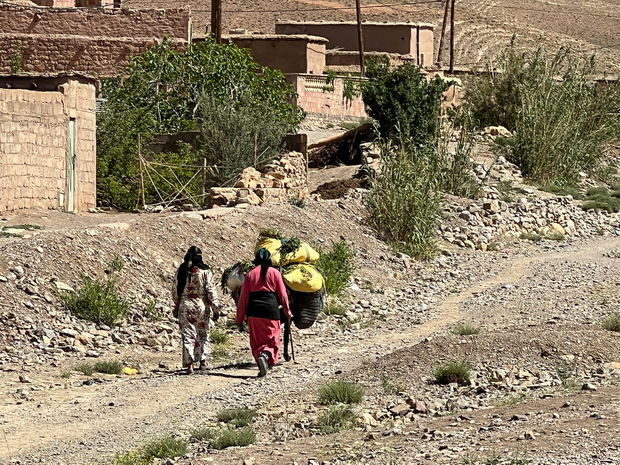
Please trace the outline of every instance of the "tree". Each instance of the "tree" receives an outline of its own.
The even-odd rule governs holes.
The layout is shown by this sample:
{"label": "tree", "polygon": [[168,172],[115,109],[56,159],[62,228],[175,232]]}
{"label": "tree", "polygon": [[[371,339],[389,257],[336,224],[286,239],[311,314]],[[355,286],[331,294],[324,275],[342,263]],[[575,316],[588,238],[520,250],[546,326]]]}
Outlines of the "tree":
{"label": "tree", "polygon": [[[135,207],[139,190],[137,155],[138,133],[145,144],[155,133],[172,133],[189,130],[196,130],[201,127],[201,102],[207,101],[211,104],[231,105],[249,110],[270,108],[265,117],[283,129],[284,133],[295,130],[304,117],[303,111],[290,102],[295,93],[281,72],[262,67],[253,61],[249,52],[232,44],[218,45],[211,38],[182,50],[176,50],[168,40],[133,58],[126,69],[114,79],[105,80],[102,92],[107,100],[98,121],[98,199],[118,208],[130,209]],[[202,165],[203,154],[198,152],[194,154],[196,164]],[[209,140],[202,140],[206,147]]]}
{"label": "tree", "polygon": [[380,134],[384,139],[407,140],[417,146],[434,145],[439,137],[441,104],[444,92],[448,89],[449,83],[437,76],[429,80],[422,74],[419,67],[409,63],[405,63],[392,69],[389,58],[380,58],[368,61],[366,76],[368,80],[362,86],[362,95],[368,114],[378,122]]}

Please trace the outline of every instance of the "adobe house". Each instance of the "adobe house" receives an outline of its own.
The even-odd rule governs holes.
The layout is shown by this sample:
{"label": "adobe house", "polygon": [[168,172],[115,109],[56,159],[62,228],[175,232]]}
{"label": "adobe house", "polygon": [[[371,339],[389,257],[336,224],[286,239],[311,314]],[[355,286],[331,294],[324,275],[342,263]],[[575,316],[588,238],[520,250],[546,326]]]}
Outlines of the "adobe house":
{"label": "adobe house", "polygon": [[[434,36],[434,25],[423,23],[396,23],[364,22],[362,26],[365,52],[383,52],[414,57],[416,65],[427,66],[433,64]],[[286,34],[298,35],[303,34],[327,38],[329,42],[328,50],[338,49],[346,52],[359,51],[357,26],[357,22],[278,21],[274,32],[279,35]]]}
{"label": "adobe house", "polygon": [[255,61],[263,66],[280,70],[286,74],[290,73],[323,74],[325,67],[327,39],[308,35],[280,35],[276,34],[236,35],[232,34],[224,38],[240,47],[249,49]]}
{"label": "adobe house", "polygon": [[23,72],[39,74],[48,73],[73,72],[106,77],[114,76],[128,64],[132,56],[138,55],[167,38],[175,49],[185,49],[191,40],[192,31],[190,10],[186,8],[168,9],[136,10],[116,8],[75,8],[77,4],[92,4],[92,0],[71,0],[72,7],[59,7],[59,0],[53,0],[54,7],[28,6],[0,2],[0,58],[0,73],[11,74]]}
{"label": "adobe house", "polygon": [[89,77],[75,74],[42,76],[22,75],[0,75],[0,212],[35,207],[64,210],[70,212],[83,212],[96,206],[96,127],[95,104],[97,81]]}
{"label": "adobe house", "polygon": [[91,8],[106,7],[121,8],[121,0],[32,0],[36,5],[47,7],[74,7]]}

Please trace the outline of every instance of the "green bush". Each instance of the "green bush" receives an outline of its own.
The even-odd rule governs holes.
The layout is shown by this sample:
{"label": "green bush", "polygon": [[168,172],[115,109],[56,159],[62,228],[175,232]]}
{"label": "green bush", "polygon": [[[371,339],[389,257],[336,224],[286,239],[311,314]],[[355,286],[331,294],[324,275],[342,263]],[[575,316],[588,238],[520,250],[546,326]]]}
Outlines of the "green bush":
{"label": "green bush", "polygon": [[95,371],[94,367],[93,365],[89,363],[83,362],[84,363],[79,363],[75,365],[74,370],[82,373],[88,376],[91,376]]}
{"label": "green bush", "polygon": [[319,402],[322,404],[330,404],[339,403],[348,404],[361,402],[364,395],[364,391],[363,387],[356,383],[342,380],[330,380],[323,385],[319,390]]}
{"label": "green bush", "polygon": [[434,147],[439,136],[440,128],[439,116],[444,92],[448,89],[449,84],[437,76],[430,80],[420,72],[421,68],[408,63],[392,68],[389,58],[368,59],[366,74],[367,81],[361,84],[362,97],[367,109],[368,115],[378,121],[380,133],[383,139],[397,138],[403,135],[410,140],[414,147],[425,146]]}
{"label": "green bush", "polygon": [[522,231],[520,235],[520,239],[524,240],[528,240],[533,242],[537,242],[541,240],[542,240],[542,236],[540,234],[527,232],[528,231]]}
{"label": "green bush", "polygon": [[345,314],[346,313],[346,309],[342,306],[342,304],[336,301],[330,300],[325,306],[323,310],[324,313],[328,315],[336,315],[341,316]]}
{"label": "green bush", "polygon": [[371,188],[364,200],[368,213],[368,223],[397,251],[405,253],[415,258],[427,259],[436,255],[438,251],[434,238],[443,201],[441,172],[442,168],[441,160],[434,148],[423,150],[414,149],[399,142],[400,148],[386,143],[383,149],[383,166],[381,172],[371,181]]}
{"label": "green bush", "polygon": [[253,409],[241,408],[235,408],[233,409],[227,409],[220,411],[217,415],[217,419],[222,422],[229,423],[237,427],[244,427],[250,424],[253,419],[257,414],[257,411]]}
{"label": "green bush", "polygon": [[519,166],[525,177],[539,183],[574,184],[579,180],[579,171],[595,173],[602,168],[605,145],[618,139],[620,121],[615,113],[620,103],[620,84],[616,83],[598,86],[592,82],[596,69],[593,57],[579,57],[564,47],[554,56],[548,56],[540,47],[532,53],[523,53],[513,45],[503,52],[496,63],[489,64],[487,72],[468,78],[465,84],[465,99],[480,126],[500,124],[513,131],[514,135],[507,140],[504,149],[508,158]]}
{"label": "green bush", "polygon": [[200,428],[192,431],[191,436],[193,440],[206,443],[209,448],[219,450],[235,446],[247,446],[253,444],[256,439],[256,433],[252,427],[246,426],[238,429],[230,428],[223,429],[205,428]]}
{"label": "green bush", "polygon": [[110,463],[110,465],[152,465],[153,459],[145,455],[143,451],[139,450],[134,451],[130,451],[123,453],[120,452],[116,453],[114,457]]}
{"label": "green bush", "polygon": [[328,295],[338,296],[343,294],[348,287],[355,267],[355,257],[354,252],[347,242],[343,240],[334,244],[329,252],[324,251],[319,249],[320,257],[316,265],[320,270],[325,281],[325,289]]}
{"label": "green bush", "polygon": [[215,329],[210,332],[210,339],[212,343],[219,345],[223,345],[227,344],[230,338],[229,334],[222,330],[216,329]]}
{"label": "green bush", "polygon": [[107,374],[118,374],[122,373],[123,366],[120,362],[116,361],[98,361],[93,364],[93,369],[95,372]]}
{"label": "green bush", "polygon": [[602,323],[602,327],[606,330],[616,332],[620,332],[620,313],[615,313],[608,316],[604,319]]}
{"label": "green bush", "polygon": [[460,385],[468,385],[471,372],[471,366],[468,362],[462,361],[450,361],[439,366],[434,370],[433,375],[437,383],[442,384],[458,383]]}
{"label": "green bush", "polygon": [[570,195],[576,200],[580,200],[584,198],[584,197],[579,191],[577,187],[573,186],[559,186],[552,183],[542,187],[541,190],[547,192],[552,193],[558,196],[566,196]]}
{"label": "green bush", "polygon": [[115,279],[111,277],[104,281],[100,280],[95,280],[87,276],[83,276],[81,285],[73,292],[59,294],[61,299],[68,310],[75,315],[86,320],[113,326],[120,320],[126,317],[130,305],[118,293]]}
{"label": "green bush", "polygon": [[468,335],[475,335],[481,332],[480,328],[473,326],[474,325],[460,323],[455,326],[452,331],[455,334],[463,336]]}
{"label": "green bush", "polygon": [[182,456],[187,453],[187,443],[182,439],[169,435],[168,435],[153,439],[145,444],[143,449],[145,457],[154,458],[172,458]]}
{"label": "green bush", "polygon": [[620,198],[612,194],[617,191],[611,192],[606,187],[596,187],[592,188],[589,188],[586,192],[585,198],[581,208],[586,211],[592,209],[596,209],[605,210],[610,213],[614,213],[620,211]]}
{"label": "green bush", "polygon": [[343,430],[355,427],[356,416],[351,407],[349,406],[331,406],[328,410],[319,416],[318,421],[319,432],[322,434],[331,434],[339,432]]}

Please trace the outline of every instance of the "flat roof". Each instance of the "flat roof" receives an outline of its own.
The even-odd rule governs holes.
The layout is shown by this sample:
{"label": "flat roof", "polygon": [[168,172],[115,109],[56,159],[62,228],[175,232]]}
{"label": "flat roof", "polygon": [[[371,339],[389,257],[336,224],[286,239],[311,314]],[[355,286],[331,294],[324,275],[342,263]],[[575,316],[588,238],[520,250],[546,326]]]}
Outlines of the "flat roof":
{"label": "flat roof", "polygon": [[232,40],[236,39],[245,40],[289,40],[291,41],[295,40],[317,42],[329,42],[329,40],[323,37],[311,35],[301,34],[227,34],[222,36],[223,38]]}
{"label": "flat roof", "polygon": [[[276,24],[313,25],[357,25],[357,21],[306,21],[284,20],[277,20]],[[362,25],[385,26],[400,26],[419,27],[436,28],[435,24],[428,23],[404,22],[386,22],[366,21],[362,21]]]}

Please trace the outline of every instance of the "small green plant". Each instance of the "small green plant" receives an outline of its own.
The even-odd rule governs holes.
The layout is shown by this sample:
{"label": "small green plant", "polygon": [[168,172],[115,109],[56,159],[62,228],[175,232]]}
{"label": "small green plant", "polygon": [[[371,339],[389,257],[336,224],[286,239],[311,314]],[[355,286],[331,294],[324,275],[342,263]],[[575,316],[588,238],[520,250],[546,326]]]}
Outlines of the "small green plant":
{"label": "small green plant", "polygon": [[327,70],[327,73],[325,85],[322,87],[322,91],[325,92],[334,92],[334,82],[337,77],[337,73],[335,71],[331,70]]}
{"label": "small green plant", "polygon": [[453,333],[459,335],[463,336],[470,335],[474,335],[479,334],[481,330],[477,327],[469,324],[459,323],[452,330]]}
{"label": "small green plant", "polygon": [[555,233],[553,233],[548,236],[548,239],[556,241],[564,241],[566,237],[565,235],[557,232]]}
{"label": "small green plant", "polygon": [[353,272],[355,268],[354,251],[346,241],[342,240],[334,244],[330,251],[324,251],[319,249],[320,257],[317,263],[317,267],[321,272],[325,281],[325,289],[328,295],[337,296],[343,295],[345,290],[348,288]]}
{"label": "small green plant", "polygon": [[144,453],[146,457],[153,458],[158,458],[162,459],[167,458],[172,458],[182,456],[187,452],[187,443],[183,439],[177,438],[171,435],[165,435],[151,440],[144,445]]}
{"label": "small green plant", "polygon": [[620,332],[620,313],[615,313],[607,316],[602,322],[602,327],[606,330],[616,332]]}
{"label": "small green plant", "polygon": [[259,231],[259,239],[262,238],[269,238],[276,239],[280,240],[284,238],[284,237],[281,231],[276,228],[266,228]]}
{"label": "small green plant", "polygon": [[92,364],[85,362],[81,363],[79,363],[75,365],[74,370],[82,373],[88,376],[91,376],[95,371],[94,367]]}
{"label": "small green plant", "polygon": [[320,433],[326,435],[336,433],[343,430],[355,427],[356,414],[355,414],[350,406],[332,406],[325,412],[318,417],[318,425]]}
{"label": "small green plant", "polygon": [[452,360],[439,366],[434,370],[433,375],[438,384],[444,384],[457,383],[460,385],[467,385],[471,381],[469,381],[471,373],[471,366],[467,361]]}
{"label": "small green plant", "polygon": [[11,55],[11,74],[19,74],[22,69],[22,63],[23,59],[22,48],[23,44],[21,40],[18,40],[15,44],[13,52]]}
{"label": "small green plant", "polygon": [[319,402],[326,405],[330,404],[341,403],[348,404],[361,402],[364,395],[364,391],[363,387],[356,383],[342,380],[328,380],[319,390]]}
{"label": "small green plant", "polygon": [[123,366],[120,362],[116,361],[102,361],[104,360],[95,362],[93,366],[93,370],[98,373],[111,374],[118,374],[122,373]]}
{"label": "small green plant", "polygon": [[5,226],[1,228],[2,230],[9,229],[17,229],[31,231],[36,230],[40,230],[44,229],[44,226],[39,225],[27,224],[16,224],[18,225]]}
{"label": "small green plant", "polygon": [[157,308],[157,303],[155,299],[149,299],[149,300],[145,308],[145,312],[144,313],[147,319],[152,322],[157,322],[163,320],[163,315],[162,311]]}
{"label": "small green plant", "polygon": [[221,429],[207,428],[201,428],[193,430],[191,434],[191,440],[207,443],[209,448],[220,450],[228,447],[239,446],[247,446],[253,444],[256,439],[256,434],[253,428],[249,426],[236,429],[232,428]]}
{"label": "small green plant", "polygon": [[353,100],[357,98],[361,95],[361,87],[360,82],[361,82],[359,78],[353,78],[349,76],[343,79],[343,96],[345,100],[350,103]]}
{"label": "small green plant", "polygon": [[218,345],[220,344],[214,346],[211,351],[211,356],[213,360],[225,360],[230,358],[230,354],[229,349],[227,345]]}
{"label": "small green plant", "polygon": [[305,209],[306,208],[306,204],[304,199],[296,197],[290,197],[288,201],[289,204],[293,206],[301,209]]}
{"label": "small green plant", "polygon": [[523,231],[520,236],[520,239],[524,240],[528,240],[534,242],[538,242],[543,238],[540,234]]}
{"label": "small green plant", "polygon": [[608,189],[604,187],[595,187],[587,190],[584,202],[582,205],[582,209],[586,211],[591,209],[600,210],[604,210],[610,213],[612,213],[620,211],[620,200],[617,196],[613,195],[615,191],[610,193]]}
{"label": "small green plant", "polygon": [[517,395],[512,395],[498,400],[496,405],[505,406],[510,406],[517,405],[526,401],[528,397],[523,394],[515,394]]}
{"label": "small green plant", "polygon": [[334,300],[330,300],[325,306],[323,310],[324,313],[328,315],[334,315],[341,316],[345,314],[346,313],[346,309],[344,308],[340,302]]}
{"label": "small green plant", "polygon": [[281,257],[286,257],[287,255],[295,253],[301,246],[301,242],[299,238],[295,236],[283,239],[282,238],[282,243],[278,250]]}
{"label": "small green plant", "polygon": [[110,463],[109,461],[110,465],[152,465],[153,460],[152,457],[146,456],[142,450],[135,450],[122,453],[121,452],[117,452]]}
{"label": "small green plant", "polygon": [[218,329],[215,329],[210,332],[210,339],[212,343],[219,345],[224,345],[228,343],[230,338],[229,334],[222,330]]}
{"label": "small green plant", "polygon": [[253,409],[243,408],[235,408],[233,409],[226,409],[221,411],[217,414],[217,418],[219,421],[231,424],[237,427],[244,427],[250,424],[253,419],[257,414],[257,411]]}
{"label": "small green plant", "polygon": [[70,378],[72,373],[71,372],[70,370],[66,370],[62,372],[61,371],[60,377],[64,379],[68,379]]}
{"label": "small green plant", "polygon": [[580,200],[584,198],[584,197],[579,191],[577,187],[569,185],[563,186],[559,186],[552,183],[542,187],[540,189],[546,192],[552,193],[558,196],[568,196],[568,195],[572,196],[574,200]]}
{"label": "small green plant", "polygon": [[108,263],[108,268],[110,271],[110,273],[119,273],[123,270],[125,263],[124,264],[124,259],[119,255],[115,255],[113,259]]}
{"label": "small green plant", "polygon": [[202,427],[198,428],[192,430],[190,434],[190,441],[197,442],[209,442],[214,439],[217,435],[218,430],[213,428]]}
{"label": "small green plant", "polygon": [[513,192],[512,181],[503,180],[498,182],[496,188],[500,193],[502,197],[501,198],[504,202],[509,203],[513,203],[516,199],[512,196]]}

